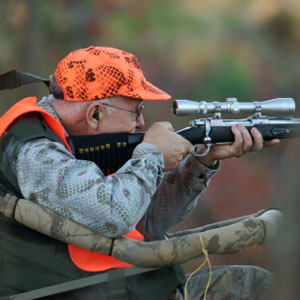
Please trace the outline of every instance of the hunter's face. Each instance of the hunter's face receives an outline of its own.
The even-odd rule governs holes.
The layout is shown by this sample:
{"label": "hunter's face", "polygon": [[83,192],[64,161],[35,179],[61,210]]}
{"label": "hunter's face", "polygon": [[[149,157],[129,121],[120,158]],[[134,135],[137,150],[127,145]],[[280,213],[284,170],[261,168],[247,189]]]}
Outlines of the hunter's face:
{"label": "hunter's face", "polygon": [[142,101],[136,99],[118,96],[116,101],[114,101],[112,105],[107,104],[105,109],[103,109],[103,113],[98,130],[98,133],[115,133],[119,132],[128,133],[133,133],[137,129],[141,129],[145,126],[142,111]]}

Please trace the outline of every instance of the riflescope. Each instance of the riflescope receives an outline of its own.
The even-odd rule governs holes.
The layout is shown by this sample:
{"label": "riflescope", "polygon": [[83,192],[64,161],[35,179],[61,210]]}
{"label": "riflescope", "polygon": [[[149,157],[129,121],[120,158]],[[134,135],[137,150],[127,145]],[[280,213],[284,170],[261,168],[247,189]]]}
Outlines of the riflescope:
{"label": "riflescope", "polygon": [[219,113],[226,114],[236,114],[245,113],[250,114],[250,113],[267,115],[270,116],[292,116],[295,111],[295,102],[293,98],[277,98],[269,100],[264,101],[244,102],[238,102],[236,98],[227,98],[225,102],[211,102],[201,101],[199,102],[187,100],[175,100],[173,103],[173,114],[177,116],[185,116],[195,114],[215,114]]}

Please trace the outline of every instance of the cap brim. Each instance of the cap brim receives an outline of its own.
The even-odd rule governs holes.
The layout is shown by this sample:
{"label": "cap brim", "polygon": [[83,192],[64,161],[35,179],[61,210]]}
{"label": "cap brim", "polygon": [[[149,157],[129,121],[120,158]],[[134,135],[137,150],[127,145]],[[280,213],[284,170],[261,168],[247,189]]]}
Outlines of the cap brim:
{"label": "cap brim", "polygon": [[162,100],[160,101],[169,100],[172,98],[170,95],[163,91],[158,88],[149,82],[148,81],[144,81],[143,85],[140,86],[129,92],[127,91],[123,93],[121,92],[120,94],[127,97],[149,101],[157,101]]}

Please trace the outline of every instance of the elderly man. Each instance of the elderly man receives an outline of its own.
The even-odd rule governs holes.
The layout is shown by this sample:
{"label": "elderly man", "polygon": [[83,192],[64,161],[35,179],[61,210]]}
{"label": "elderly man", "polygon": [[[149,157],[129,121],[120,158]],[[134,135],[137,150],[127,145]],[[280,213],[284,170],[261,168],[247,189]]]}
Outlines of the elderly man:
{"label": "elderly man", "polygon": [[[193,147],[187,140],[175,133],[170,123],[166,122],[155,123],[147,130],[142,143],[135,148],[132,158],[113,175],[106,177],[93,162],[75,159],[66,139],[67,135],[89,135],[120,132],[131,133],[145,126],[142,113],[143,101],[168,100],[170,96],[154,86],[146,80],[135,56],[127,52],[112,48],[92,47],[73,51],[58,64],[50,85],[50,95],[38,101],[33,97],[23,99],[14,106],[1,118],[0,195],[10,193],[54,210],[63,216],[70,218],[104,236],[114,238],[128,234],[137,239],[162,239],[167,231],[174,225],[188,216],[194,208],[199,195],[207,186],[210,179],[219,169],[219,160],[239,156],[247,152],[260,150],[264,145],[260,132],[253,128],[250,133],[243,127],[231,127],[236,140],[232,145],[214,146],[206,156],[196,158],[192,154]],[[114,268],[125,268],[130,266],[109,256],[98,254],[56,241],[0,216],[0,295],[11,295],[87,276]],[[211,299],[263,299],[265,290],[269,286],[270,274],[263,269],[247,266],[214,267],[212,280],[208,294]],[[185,276],[179,265],[126,278],[126,299],[166,299],[173,293],[179,299],[183,299],[183,287],[185,283]],[[57,297],[73,299],[110,299],[111,291],[107,283],[66,293]],[[190,299],[200,299],[204,293],[208,274],[205,270],[196,274],[191,280],[188,287]],[[264,144],[270,146],[279,142],[274,140]]]}

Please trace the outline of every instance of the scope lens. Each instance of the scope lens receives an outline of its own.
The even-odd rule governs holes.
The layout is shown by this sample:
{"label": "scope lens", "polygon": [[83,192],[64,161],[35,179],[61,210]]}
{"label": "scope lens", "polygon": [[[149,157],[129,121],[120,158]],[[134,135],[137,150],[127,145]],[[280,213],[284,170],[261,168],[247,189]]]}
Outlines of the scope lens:
{"label": "scope lens", "polygon": [[178,108],[178,104],[175,100],[173,103],[173,114],[177,115],[176,114],[176,112]]}

